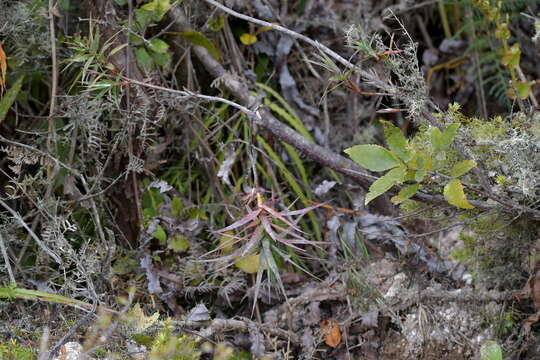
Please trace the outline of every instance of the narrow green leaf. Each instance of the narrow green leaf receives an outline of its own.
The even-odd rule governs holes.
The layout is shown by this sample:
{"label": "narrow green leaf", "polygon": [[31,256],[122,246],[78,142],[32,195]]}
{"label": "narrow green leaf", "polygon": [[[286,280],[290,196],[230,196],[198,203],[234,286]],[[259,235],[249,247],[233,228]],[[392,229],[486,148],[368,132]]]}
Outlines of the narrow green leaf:
{"label": "narrow green leaf", "polygon": [[181,32],[180,35],[181,37],[195,45],[204,47],[211,55],[216,61],[221,61],[221,58],[219,50],[216,47],[206,36],[199,32],[193,31],[187,31],[185,32]]}
{"label": "narrow green leaf", "polygon": [[[268,154],[275,162],[288,184],[298,197],[306,204],[307,204],[308,197],[302,190],[300,186],[293,175],[288,169],[279,156],[265,140],[261,136],[257,136],[257,140],[261,143],[265,150]],[[307,216],[308,216],[313,227],[313,230],[318,241],[322,241],[322,233],[317,218],[313,212],[308,212]],[[259,169],[262,170],[262,167]]]}
{"label": "narrow green leaf", "polygon": [[391,198],[391,200],[394,204],[398,204],[410,198],[415,195],[418,191],[420,187],[420,184],[413,184],[405,187],[401,189],[397,195]]}
{"label": "narrow green leaf", "polygon": [[404,178],[406,173],[406,169],[399,167],[391,170],[386,174],[377,180],[370,186],[369,191],[366,195],[365,200],[366,205],[374,199],[379,196],[383,194],[391,188],[396,184],[402,182]]}
{"label": "narrow green leaf", "polygon": [[265,98],[265,105],[268,105],[272,110],[276,112],[281,116],[302,135],[312,142],[316,142],[312,136],[302,122],[294,110],[280,94],[270,87],[262,83],[256,83],[257,87],[263,90],[273,97],[280,103],[282,107],[277,105],[272,102],[267,103]]}
{"label": "narrow green leaf", "polygon": [[351,158],[354,161],[370,171],[384,171],[395,167],[401,165],[401,163],[398,158],[385,148],[377,145],[357,145],[344,150]]}
{"label": "narrow green leaf", "polygon": [[311,135],[302,122],[296,115],[296,114],[288,112],[286,109],[273,102],[268,99],[265,99],[265,103],[272,111],[276,113],[281,117],[288,122],[290,126],[291,126],[302,135],[311,141],[314,141]]}
{"label": "narrow green leaf", "polygon": [[112,50],[111,51],[109,54],[109,56],[111,56],[125,48],[125,47],[129,44],[125,43],[123,44],[122,44],[116,47]]}
{"label": "narrow green leaf", "polygon": [[5,95],[0,99],[0,124],[4,120],[10,108],[14,102],[17,96],[21,89],[24,78],[24,75],[20,76],[12,87],[6,91]]}
{"label": "narrow green leaf", "polygon": [[307,172],[301,159],[299,155],[294,147],[284,142],[282,142],[283,147],[284,146],[299,172],[300,176],[301,177],[303,181],[305,186],[309,189],[309,182]]}
{"label": "narrow green leaf", "polygon": [[448,203],[457,207],[465,209],[470,209],[475,208],[468,201],[464,192],[462,184],[459,179],[452,179],[444,188],[444,196]]}
{"label": "narrow green leaf", "polygon": [[465,160],[456,164],[450,171],[450,176],[454,177],[458,177],[461,176],[466,173],[477,165],[476,161],[470,160]]}
{"label": "narrow green leaf", "polygon": [[92,305],[88,303],[78,300],[69,298],[59,295],[52,293],[48,293],[43,291],[20,288],[3,287],[5,288],[0,288],[0,298],[15,298],[27,300],[38,300],[56,303],[76,306],[80,306],[88,309],[92,307]]}

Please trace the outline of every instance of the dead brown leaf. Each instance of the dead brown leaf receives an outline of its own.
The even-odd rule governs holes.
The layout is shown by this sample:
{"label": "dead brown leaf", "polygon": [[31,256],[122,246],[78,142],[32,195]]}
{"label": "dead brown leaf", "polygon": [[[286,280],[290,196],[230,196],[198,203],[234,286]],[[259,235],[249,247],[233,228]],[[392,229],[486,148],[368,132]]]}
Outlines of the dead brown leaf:
{"label": "dead brown leaf", "polygon": [[7,58],[2,46],[2,42],[0,42],[0,94],[3,93],[5,87],[5,83],[7,68]]}
{"label": "dead brown leaf", "polygon": [[323,330],[323,337],[326,344],[334,348],[340,344],[342,339],[338,321],[325,319],[320,326]]}

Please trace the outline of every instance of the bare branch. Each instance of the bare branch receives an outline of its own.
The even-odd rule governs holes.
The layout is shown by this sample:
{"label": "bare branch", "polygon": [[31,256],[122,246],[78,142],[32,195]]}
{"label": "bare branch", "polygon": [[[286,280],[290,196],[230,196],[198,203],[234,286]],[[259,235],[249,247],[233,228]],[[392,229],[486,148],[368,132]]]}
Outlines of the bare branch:
{"label": "bare branch", "polygon": [[0,205],[6,209],[13,217],[15,219],[23,226],[35,241],[38,245],[44,251],[54,260],[59,264],[63,263],[59,256],[57,255],[45,245],[26,223],[22,217],[13,209],[6,203],[0,198]]}

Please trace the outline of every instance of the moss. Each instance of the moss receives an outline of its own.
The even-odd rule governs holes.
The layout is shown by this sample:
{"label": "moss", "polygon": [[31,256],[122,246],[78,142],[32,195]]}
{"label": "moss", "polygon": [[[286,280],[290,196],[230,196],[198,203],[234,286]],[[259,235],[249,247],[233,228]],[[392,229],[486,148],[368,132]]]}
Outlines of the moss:
{"label": "moss", "polygon": [[200,359],[201,353],[198,349],[199,339],[194,339],[186,335],[182,335],[178,336],[172,333],[173,327],[169,321],[165,321],[163,329],[158,333],[152,345],[149,355],[150,360],[170,359],[173,360],[196,360]]}
{"label": "moss", "polygon": [[9,342],[0,342],[0,359],[5,360],[30,360],[37,359],[37,353],[32,348],[24,346],[18,342],[14,340],[10,340]]}

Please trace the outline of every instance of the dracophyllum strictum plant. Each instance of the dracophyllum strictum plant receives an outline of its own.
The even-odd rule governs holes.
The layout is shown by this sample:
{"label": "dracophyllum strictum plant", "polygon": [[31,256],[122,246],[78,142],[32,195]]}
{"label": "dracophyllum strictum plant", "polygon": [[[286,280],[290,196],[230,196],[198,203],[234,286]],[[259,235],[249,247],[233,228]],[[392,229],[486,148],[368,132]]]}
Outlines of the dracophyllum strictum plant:
{"label": "dracophyllum strictum plant", "polygon": [[277,280],[280,289],[284,293],[283,285],[280,279],[278,264],[283,262],[275,259],[275,255],[297,267],[299,266],[291,259],[288,249],[299,253],[307,252],[301,245],[321,246],[322,242],[305,239],[306,233],[300,229],[298,224],[302,216],[323,204],[318,204],[298,210],[292,210],[288,209],[280,211],[274,207],[284,198],[278,198],[265,201],[261,189],[255,189],[244,197],[246,214],[230,225],[216,231],[221,236],[220,245],[207,255],[219,251],[225,255],[215,258],[200,261],[207,262],[219,261],[228,264],[236,264],[239,268],[248,273],[257,273],[255,300],[258,296],[263,273],[267,271],[271,278]]}

